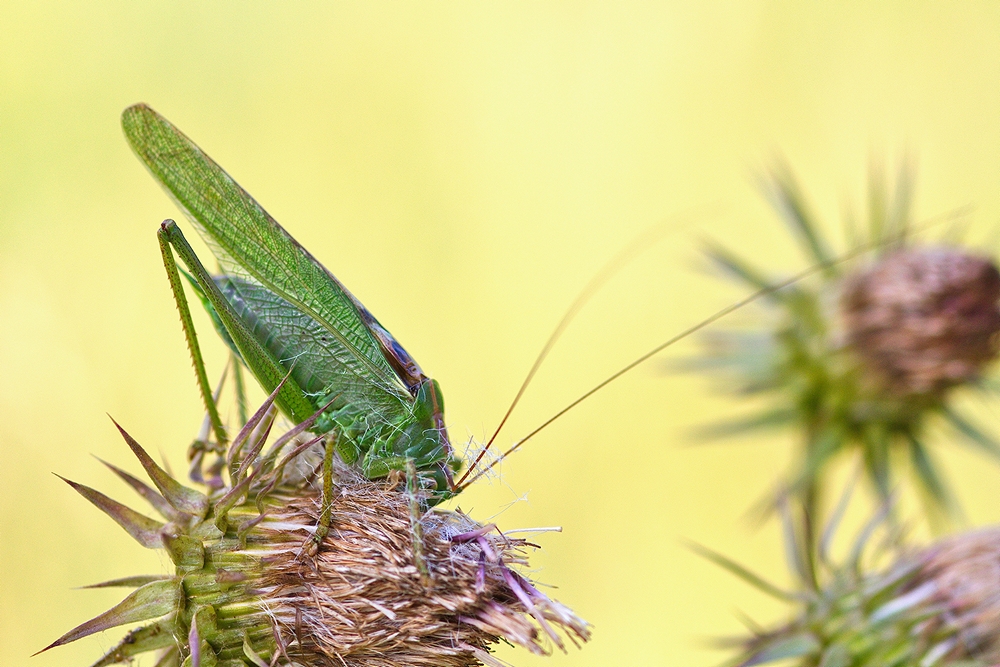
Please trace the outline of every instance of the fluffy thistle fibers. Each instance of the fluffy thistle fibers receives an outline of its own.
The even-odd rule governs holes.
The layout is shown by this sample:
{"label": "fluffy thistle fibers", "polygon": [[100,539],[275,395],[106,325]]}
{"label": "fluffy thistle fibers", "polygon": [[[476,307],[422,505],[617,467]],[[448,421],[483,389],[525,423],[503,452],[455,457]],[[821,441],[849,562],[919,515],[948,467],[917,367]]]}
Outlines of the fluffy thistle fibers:
{"label": "fluffy thistle fibers", "polygon": [[726,435],[763,427],[790,426],[803,435],[794,470],[779,486],[801,495],[814,522],[820,519],[815,506],[821,498],[826,465],[844,451],[855,452],[884,502],[894,484],[892,470],[905,455],[928,497],[944,509],[953,504],[926,444],[927,421],[943,417],[971,444],[1000,459],[1000,445],[954,410],[952,390],[977,384],[997,355],[1000,338],[1000,274],[992,261],[961,248],[917,244],[914,240],[910,218],[911,187],[904,169],[893,192],[876,173],[870,184],[869,218],[863,226],[848,221],[849,253],[835,256],[788,171],[777,170],[766,184],[769,196],[804,247],[815,275],[777,289],[781,281],[717,247],[710,252],[718,267],[747,285],[764,292],[768,317],[751,326],[714,332],[706,338],[709,353],[695,366],[725,374],[726,387],[742,395],[763,395],[772,399],[765,411],[713,428],[708,433]]}
{"label": "fluffy thistle fibers", "polygon": [[[280,665],[359,667],[503,665],[489,653],[493,645],[502,640],[540,654],[565,645],[559,629],[573,641],[589,639],[589,626],[568,609],[539,591],[517,568],[527,565],[526,550],[534,545],[478,523],[459,511],[423,510],[421,501],[400,477],[371,481],[348,469],[338,469],[331,529],[317,549],[312,538],[321,513],[321,494],[314,482],[313,466],[305,464],[323,445],[321,438],[309,438],[302,423],[261,453],[275,414],[268,404],[253,418],[209,472],[205,493],[182,485],[164,472],[126,432],[120,430],[156,488],[112,466],[108,466],[150,503],[165,521],[152,520],[83,485],[68,483],[117,522],[144,547],[165,549],[177,569],[172,576],[132,577],[100,585],[136,588],[119,605],[62,636],[48,649],[112,627],[145,622],[95,663],[95,667],[127,662],[140,653],[158,651],[158,667],[230,667]],[[221,470],[228,470],[230,483],[221,484]],[[194,478],[202,477],[198,458]]]}
{"label": "fluffy thistle fibers", "polygon": [[874,525],[863,531],[846,562],[835,565],[825,558],[818,579],[812,579],[799,570],[800,590],[784,591],[763,581],[712,552],[705,553],[766,592],[783,598],[793,604],[792,620],[772,630],[756,629],[751,637],[733,642],[740,647],[740,655],[730,664],[745,667],[792,659],[786,664],[807,667],[987,667],[1000,664],[1000,528],[996,527],[960,534],[920,550],[898,553],[890,566],[883,569],[866,567],[861,560]]}

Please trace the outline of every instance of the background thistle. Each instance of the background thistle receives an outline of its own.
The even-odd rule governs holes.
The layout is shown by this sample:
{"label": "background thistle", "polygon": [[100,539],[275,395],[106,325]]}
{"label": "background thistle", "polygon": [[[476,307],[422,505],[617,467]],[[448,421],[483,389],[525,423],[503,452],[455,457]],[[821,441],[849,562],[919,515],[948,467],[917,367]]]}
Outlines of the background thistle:
{"label": "background thistle", "polygon": [[[728,388],[743,396],[769,396],[771,407],[748,418],[717,425],[708,432],[717,435],[778,426],[793,426],[802,442],[789,478],[778,485],[802,496],[807,521],[817,521],[826,466],[842,452],[856,451],[882,502],[886,502],[893,484],[891,471],[899,454],[907,453],[920,484],[936,507],[950,509],[954,505],[926,444],[929,419],[942,416],[971,443],[995,457],[1000,457],[1000,446],[954,409],[951,390],[963,386],[978,386],[988,363],[996,357],[1000,332],[1000,275],[991,260],[958,247],[928,244],[913,239],[911,176],[904,164],[893,186],[872,169],[867,220],[860,224],[849,217],[845,225],[850,248],[844,254],[833,253],[788,168],[775,168],[763,183],[766,194],[817,267],[817,276],[775,291],[767,297],[768,322],[756,328],[722,330],[705,337],[707,355],[693,366],[723,374]],[[708,251],[715,264],[731,276],[756,289],[770,289],[780,281],[720,247]]]}
{"label": "background thistle", "polygon": [[848,347],[861,361],[862,382],[873,385],[869,391],[877,395],[932,402],[941,400],[945,391],[952,387],[979,379],[983,367],[997,356],[1000,328],[1000,276],[995,265],[987,259],[947,247],[918,247],[896,251],[882,257],[866,270],[858,271],[846,279],[841,298],[841,309]]}
{"label": "background thistle", "polygon": [[802,524],[785,515],[786,551],[789,555],[794,581],[791,591],[773,585],[731,560],[699,546],[695,549],[762,591],[791,604],[790,619],[774,628],[751,627],[752,636],[725,641],[724,645],[739,647],[739,656],[727,664],[744,667],[786,660],[799,667],[990,667],[1000,661],[1000,529],[993,527],[960,534],[919,549],[905,549],[899,531],[887,517],[887,508],[862,528],[844,560],[835,561],[828,552],[843,506],[825,530],[815,571],[806,561],[809,537],[793,527]]}

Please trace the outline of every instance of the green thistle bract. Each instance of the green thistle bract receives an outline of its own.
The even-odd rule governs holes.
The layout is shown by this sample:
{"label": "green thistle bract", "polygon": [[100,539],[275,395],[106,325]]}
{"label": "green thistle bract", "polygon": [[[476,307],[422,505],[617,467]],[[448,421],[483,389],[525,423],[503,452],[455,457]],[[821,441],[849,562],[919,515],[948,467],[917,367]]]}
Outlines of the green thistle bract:
{"label": "green thistle bract", "polygon": [[[120,604],[60,637],[49,649],[119,625],[142,623],[93,666],[130,662],[138,654],[157,651],[159,667],[231,667],[279,665],[362,667],[503,665],[490,654],[490,646],[502,640],[540,654],[565,645],[558,628],[574,641],[589,639],[589,625],[545,595],[515,568],[526,565],[527,542],[476,522],[459,511],[426,510],[426,499],[399,474],[373,481],[344,466],[337,466],[331,529],[316,550],[312,539],[322,508],[317,468],[322,466],[322,439],[307,432],[312,420],[300,423],[264,449],[276,415],[273,394],[219,459],[202,471],[202,454],[196,458],[192,478],[209,478],[204,492],[186,487],[167,475],[123,429],[118,428],[153,482],[153,487],[113,466],[108,466],[151,504],[164,521],[153,520],[81,484],[68,483],[120,525],[145,548],[165,549],[176,567],[174,575],[126,578],[99,585],[135,588]],[[213,451],[213,442],[197,451]]]}
{"label": "green thistle bract", "polygon": [[950,509],[953,504],[926,444],[927,422],[941,416],[976,447],[1000,459],[1000,445],[954,410],[951,391],[960,386],[979,386],[985,366],[997,356],[1000,333],[1000,275],[992,261],[956,247],[922,245],[912,239],[910,178],[904,168],[893,191],[876,172],[870,182],[868,219],[863,227],[848,219],[849,252],[838,258],[809,212],[799,188],[787,170],[779,168],[766,183],[767,194],[804,247],[817,275],[774,290],[779,281],[720,248],[711,248],[710,257],[728,274],[757,289],[772,290],[764,299],[769,323],[755,328],[720,330],[704,338],[709,353],[693,366],[725,375],[727,388],[741,395],[763,395],[772,399],[770,408],[744,419],[721,424],[708,430],[709,435],[728,435],[759,428],[793,426],[802,436],[802,446],[790,478],[779,485],[800,495],[813,522],[820,516],[815,507],[822,497],[822,480],[827,464],[844,451],[856,451],[882,500],[886,500],[893,485],[891,472],[898,454],[907,454],[924,490],[938,507]]}

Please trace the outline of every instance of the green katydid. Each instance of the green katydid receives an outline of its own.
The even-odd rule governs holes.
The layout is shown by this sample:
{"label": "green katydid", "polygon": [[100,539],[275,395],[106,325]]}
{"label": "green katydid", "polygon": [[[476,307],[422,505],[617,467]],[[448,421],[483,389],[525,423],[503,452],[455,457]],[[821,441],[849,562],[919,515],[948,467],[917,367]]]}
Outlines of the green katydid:
{"label": "green katydid", "polygon": [[187,137],[145,104],[127,108],[122,117],[124,133],[135,152],[195,225],[217,258],[225,274],[210,276],[174,222],[165,220],[159,231],[161,249],[199,379],[199,384],[218,442],[225,443],[225,435],[208,383],[173,253],[181,259],[220,332],[267,392],[273,391],[284,381],[275,400],[281,411],[298,424],[329,403],[312,428],[329,434],[328,447],[371,479],[407,469],[407,461],[412,461],[432,504],[448,497],[454,489],[452,474],[458,464],[445,430],[441,391],[391,335],[345,287],[286,232],[261,206]]}

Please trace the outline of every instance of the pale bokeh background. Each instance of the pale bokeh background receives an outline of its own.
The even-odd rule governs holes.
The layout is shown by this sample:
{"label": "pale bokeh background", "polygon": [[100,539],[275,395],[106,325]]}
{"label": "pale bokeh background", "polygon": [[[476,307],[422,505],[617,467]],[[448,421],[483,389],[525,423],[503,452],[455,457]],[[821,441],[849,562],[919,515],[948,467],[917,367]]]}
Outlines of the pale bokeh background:
{"label": "pale bokeh background", "polygon": [[[1000,10],[996,3],[809,3],[477,3],[99,2],[2,3],[0,11],[0,665],[87,665],[119,636],[94,637],[29,660],[28,655],[121,598],[122,591],[76,591],[78,585],[166,567],[166,559],[144,551],[49,472],[58,472],[140,505],[90,454],[137,469],[105,411],[177,468],[202,416],[154,235],[159,220],[179,214],[130,153],[119,131],[118,114],[129,104],[145,100],[191,135],[353,290],[444,387],[453,439],[481,438],[495,425],[539,348],[573,296],[605,261],[648,226],[672,218],[679,230],[628,267],[593,300],[555,351],[501,440],[509,443],[634,356],[741,295],[698,271],[697,239],[710,235],[782,269],[797,269],[803,262],[752,184],[751,174],[779,151],[789,158],[826,221],[835,221],[845,200],[860,200],[869,154],[894,156],[906,148],[919,157],[918,213],[926,216],[974,203],[974,226],[983,238],[1000,218]],[[540,578],[559,586],[556,595],[596,625],[593,644],[547,661],[506,649],[501,656],[519,665],[711,665],[724,656],[705,648],[705,639],[738,630],[737,607],[763,621],[776,617],[778,607],[683,547],[686,537],[707,544],[781,580],[785,576],[775,529],[751,530],[742,515],[784,466],[789,438],[691,448],[690,428],[734,409],[697,377],[665,375],[656,362],[640,368],[569,414],[506,464],[502,483],[482,484],[462,497],[462,507],[504,527],[562,525],[565,532],[541,537]],[[944,442],[945,464],[975,523],[997,521],[999,468]],[[221,349],[212,342],[212,368],[221,369]]]}

